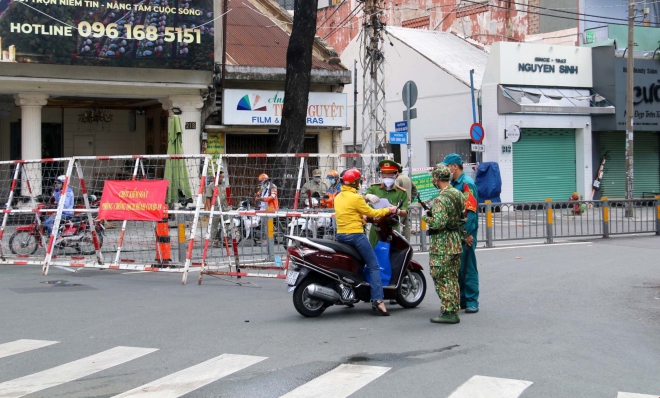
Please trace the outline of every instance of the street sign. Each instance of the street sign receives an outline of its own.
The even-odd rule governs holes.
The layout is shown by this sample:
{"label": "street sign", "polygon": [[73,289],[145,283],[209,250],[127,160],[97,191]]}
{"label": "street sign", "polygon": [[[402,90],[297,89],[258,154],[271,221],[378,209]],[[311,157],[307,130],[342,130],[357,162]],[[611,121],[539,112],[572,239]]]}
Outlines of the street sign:
{"label": "street sign", "polygon": [[407,81],[404,85],[402,92],[402,97],[404,105],[409,108],[412,108],[415,104],[417,100],[418,94],[417,88],[416,84],[412,81]]}
{"label": "street sign", "polygon": [[398,132],[407,132],[408,130],[408,121],[397,121],[399,122],[395,122],[395,131]]}
{"label": "street sign", "polygon": [[408,137],[408,133],[406,132],[390,132],[389,143],[392,144],[407,144]]}
{"label": "street sign", "polygon": [[[417,117],[417,110],[416,108],[412,108],[411,110],[410,108],[410,119],[416,119]],[[408,117],[407,112],[405,109],[403,112],[403,119],[408,120]]]}
{"label": "street sign", "polygon": [[521,137],[521,133],[520,128],[516,125],[512,125],[506,130],[505,131],[505,139],[507,139],[513,143],[520,141]]}
{"label": "street sign", "polygon": [[471,150],[474,152],[485,152],[485,145],[477,144],[471,144]]}
{"label": "street sign", "polygon": [[485,136],[485,131],[483,127],[480,123],[473,123],[470,128],[470,136],[472,140],[475,144],[481,144]]}
{"label": "street sign", "polygon": [[423,201],[427,201],[436,197],[439,191],[433,184],[433,179],[430,173],[427,172],[425,173],[412,174],[411,178],[417,189],[421,200]]}

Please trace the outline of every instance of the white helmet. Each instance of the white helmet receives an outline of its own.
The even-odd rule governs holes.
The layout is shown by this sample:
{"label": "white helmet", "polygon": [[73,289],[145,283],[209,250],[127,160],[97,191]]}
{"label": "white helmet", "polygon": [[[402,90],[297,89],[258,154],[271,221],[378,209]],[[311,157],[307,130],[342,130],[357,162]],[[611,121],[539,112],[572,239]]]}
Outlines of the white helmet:
{"label": "white helmet", "polygon": [[61,175],[57,177],[57,181],[62,183],[66,180],[66,176],[65,175]]}

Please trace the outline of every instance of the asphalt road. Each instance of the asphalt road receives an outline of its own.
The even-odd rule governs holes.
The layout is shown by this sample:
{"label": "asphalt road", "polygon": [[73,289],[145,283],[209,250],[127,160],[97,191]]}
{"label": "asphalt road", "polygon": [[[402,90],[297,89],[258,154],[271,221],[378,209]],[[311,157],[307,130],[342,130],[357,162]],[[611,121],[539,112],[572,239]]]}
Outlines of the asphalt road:
{"label": "asphalt road", "polygon": [[[660,397],[660,238],[652,235],[550,245],[486,249],[478,250],[481,284],[480,313],[462,314],[460,325],[432,325],[428,319],[436,315],[440,304],[427,276],[430,289],[421,307],[407,310],[390,305],[391,317],[373,317],[367,303],[352,309],[333,307],[317,319],[304,319],[295,311],[283,280],[244,278],[260,286],[239,286],[207,276],[199,287],[193,272],[186,287],[179,284],[180,274],[128,273],[84,269],[75,274],[52,267],[49,276],[40,276],[38,267],[0,266],[0,396],[61,397],[111,397],[166,377],[150,389],[155,397],[167,396],[164,391],[184,391],[203,385],[186,395],[192,397],[279,397],[293,391],[289,396],[366,397],[624,397],[623,391]],[[43,282],[63,279],[74,286],[48,285]],[[426,255],[416,254],[423,264],[429,263]]]}

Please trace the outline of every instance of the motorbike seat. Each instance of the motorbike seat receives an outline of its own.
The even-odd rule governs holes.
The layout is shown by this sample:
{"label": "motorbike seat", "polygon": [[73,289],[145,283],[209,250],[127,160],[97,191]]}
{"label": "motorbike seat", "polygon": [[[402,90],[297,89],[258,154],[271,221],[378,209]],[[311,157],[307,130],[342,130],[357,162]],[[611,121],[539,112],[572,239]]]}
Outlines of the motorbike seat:
{"label": "motorbike seat", "polygon": [[356,248],[350,245],[338,242],[332,240],[313,238],[307,238],[311,241],[318,244],[323,245],[341,253],[347,254],[355,258],[362,265],[364,265],[364,260]]}

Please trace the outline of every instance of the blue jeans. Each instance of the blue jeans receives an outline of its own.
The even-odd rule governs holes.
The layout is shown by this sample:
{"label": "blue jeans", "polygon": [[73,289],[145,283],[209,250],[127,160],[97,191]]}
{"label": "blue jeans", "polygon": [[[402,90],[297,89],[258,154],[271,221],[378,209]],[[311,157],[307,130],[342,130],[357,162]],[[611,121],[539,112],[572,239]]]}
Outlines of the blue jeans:
{"label": "blue jeans", "polygon": [[[53,235],[53,226],[56,216],[51,216],[44,221],[43,225],[46,230],[48,230],[49,234]],[[61,220],[67,220],[73,217],[73,215],[65,214],[63,212]]]}
{"label": "blue jeans", "polygon": [[374,252],[367,236],[362,233],[356,233],[352,234],[337,234],[336,239],[338,242],[348,244],[355,247],[365,261],[370,276],[371,284],[371,300],[374,301],[383,299],[383,289],[380,274],[379,266]]}

